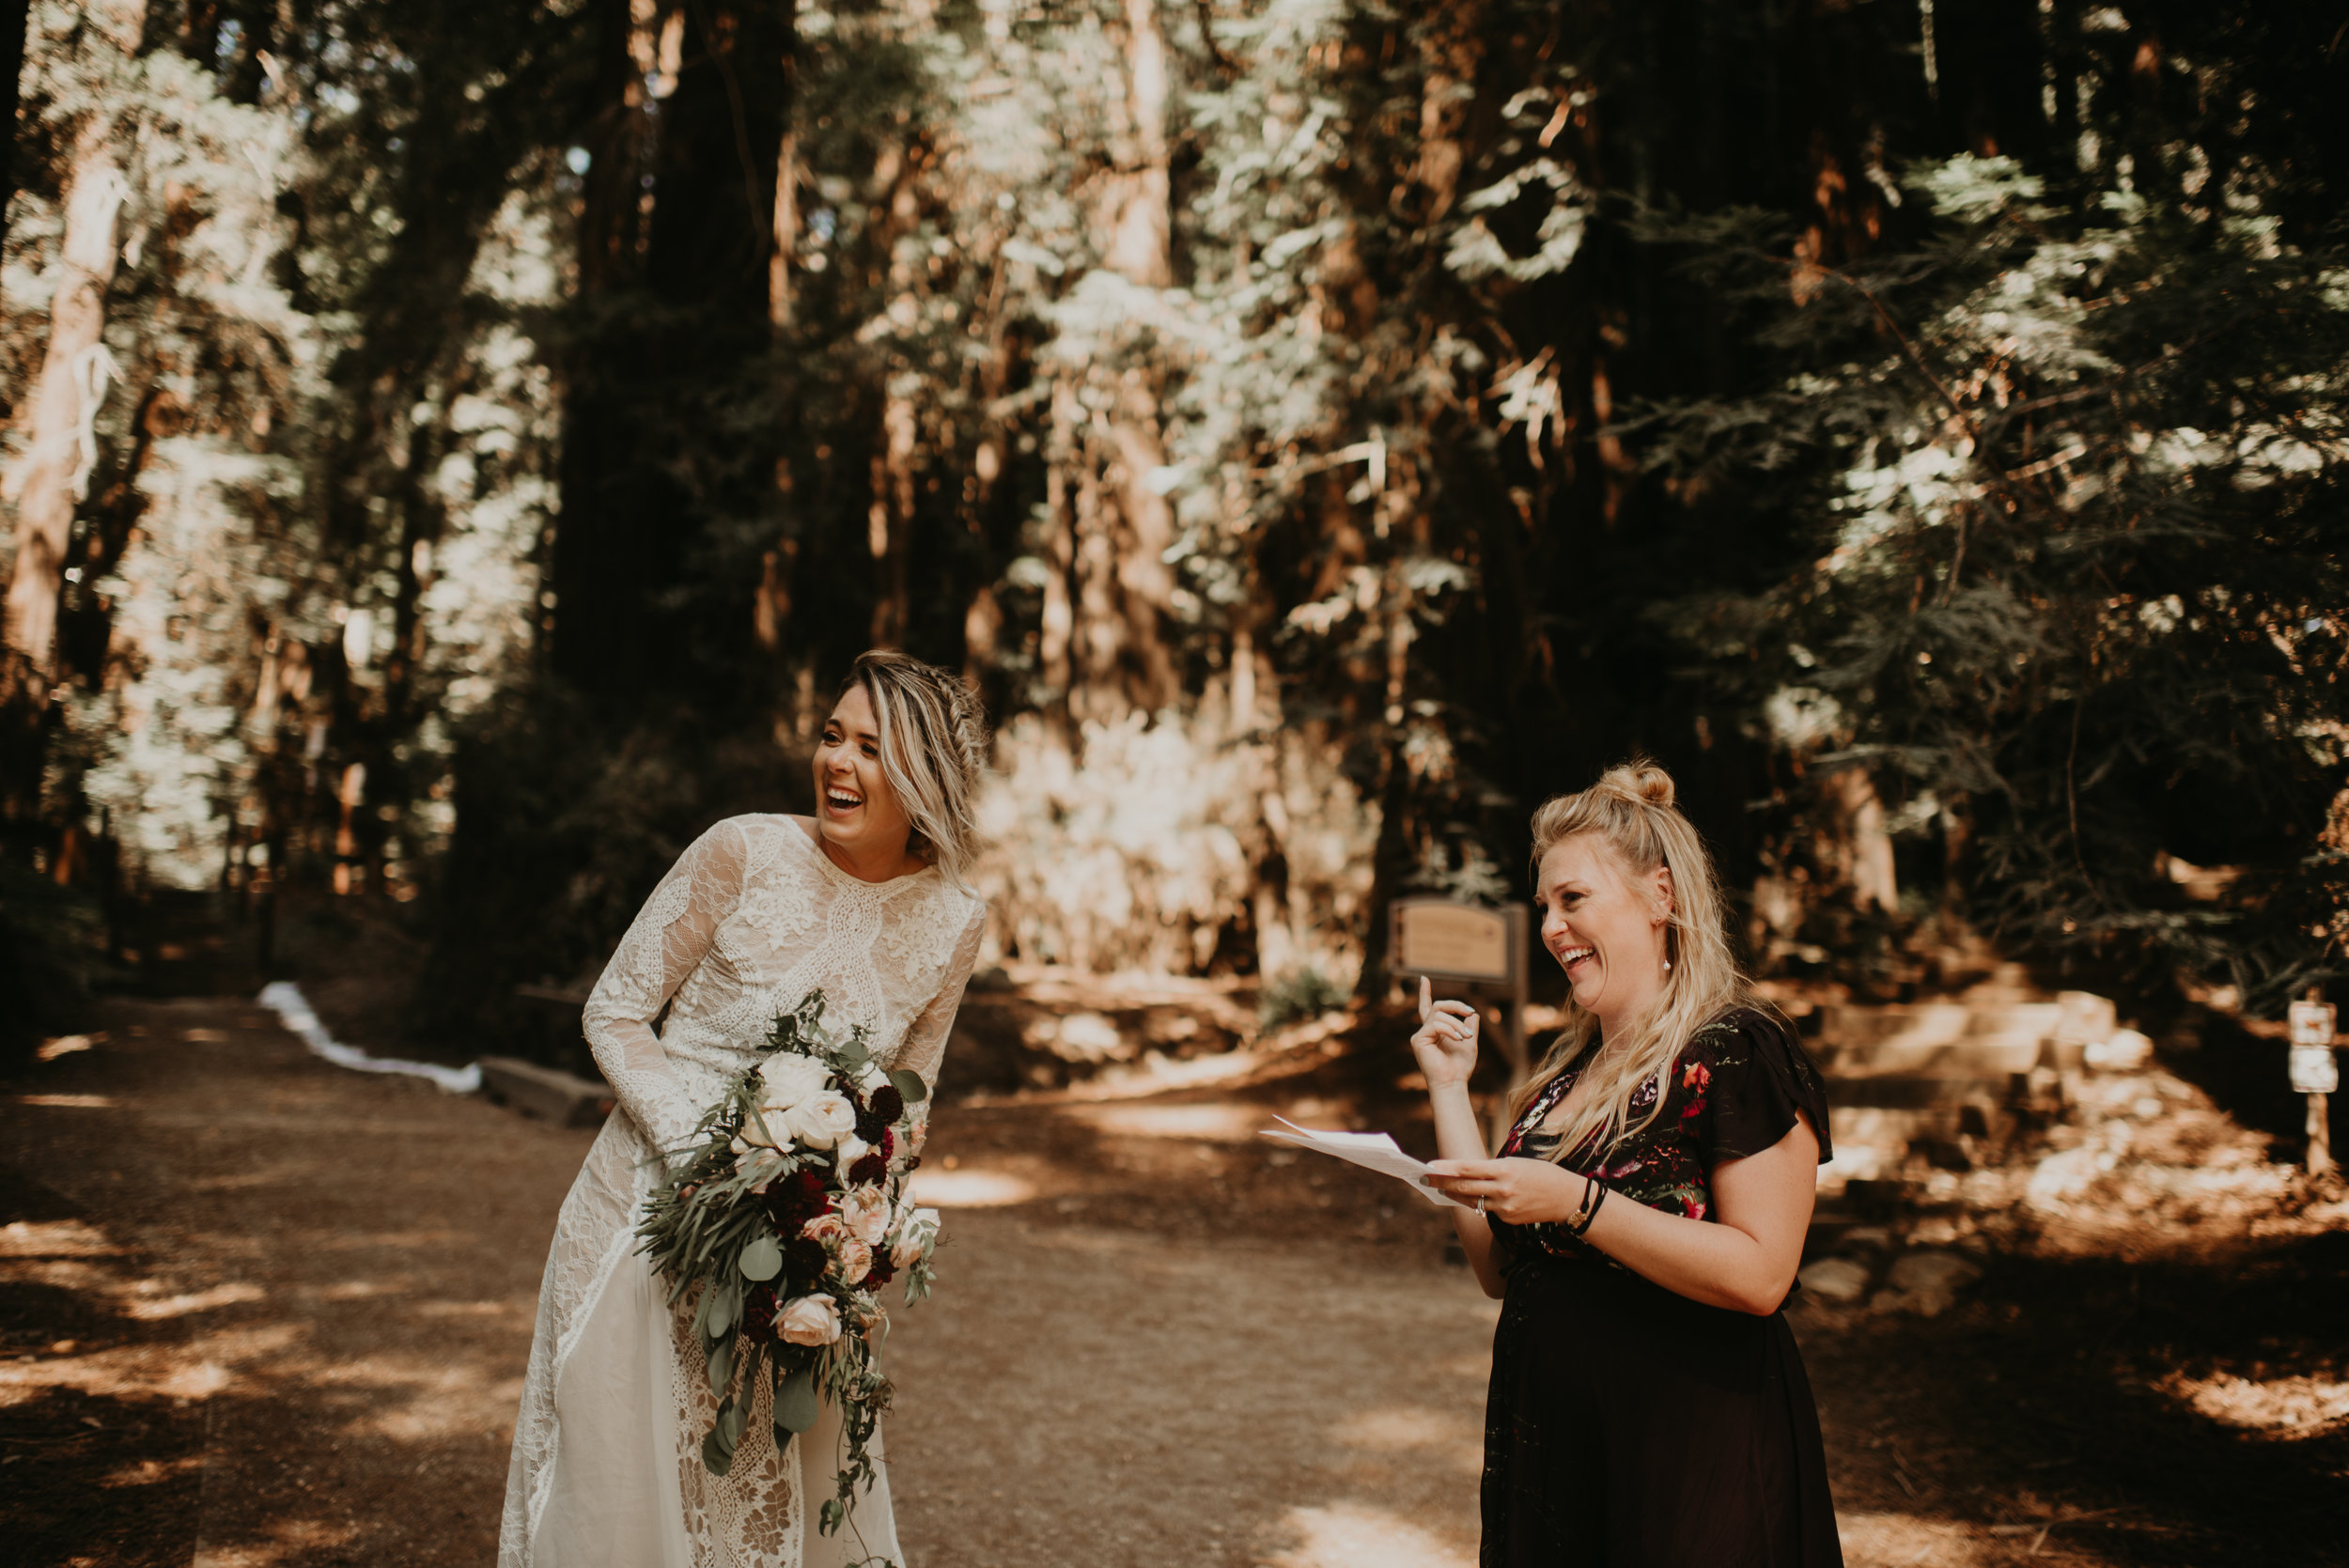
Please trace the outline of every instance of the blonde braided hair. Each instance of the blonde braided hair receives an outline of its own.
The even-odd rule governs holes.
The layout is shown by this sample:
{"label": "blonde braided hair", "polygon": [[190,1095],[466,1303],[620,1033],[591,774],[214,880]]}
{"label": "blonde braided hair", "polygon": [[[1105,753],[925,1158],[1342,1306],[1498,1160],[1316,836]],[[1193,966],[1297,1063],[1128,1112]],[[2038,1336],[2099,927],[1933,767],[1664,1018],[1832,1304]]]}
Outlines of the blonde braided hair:
{"label": "blonde braided hair", "polygon": [[908,851],[933,864],[952,886],[968,891],[970,875],[982,848],[976,820],[978,798],[987,773],[988,738],[982,705],[958,675],[892,649],[871,649],[858,657],[841,689],[842,695],[862,685],[876,712],[879,734],[881,769],[911,824]]}

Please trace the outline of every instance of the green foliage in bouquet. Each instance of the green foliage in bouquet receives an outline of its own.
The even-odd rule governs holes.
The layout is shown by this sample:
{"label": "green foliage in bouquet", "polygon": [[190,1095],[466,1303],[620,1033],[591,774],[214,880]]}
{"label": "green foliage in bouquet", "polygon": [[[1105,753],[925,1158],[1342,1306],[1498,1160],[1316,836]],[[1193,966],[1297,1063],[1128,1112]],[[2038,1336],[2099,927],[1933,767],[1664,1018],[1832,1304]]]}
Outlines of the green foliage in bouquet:
{"label": "green foliage in bouquet", "polygon": [[815,1424],[824,1396],[842,1409],[846,1452],[835,1493],[819,1510],[819,1527],[831,1535],[849,1519],[855,1495],[878,1476],[868,1446],[893,1392],[874,1356],[887,1323],[878,1294],[901,1272],[908,1304],[928,1296],[939,1221],[933,1211],[910,1208],[904,1193],[926,1131],[926,1086],[913,1072],[882,1070],[859,1026],[841,1037],[824,1027],[825,997],[817,990],[774,1021],[758,1064],[741,1074],[699,1120],[692,1143],[668,1157],[668,1169],[638,1228],[644,1250],[670,1283],[673,1308],[693,1298],[693,1327],[719,1406],[701,1452],[711,1474],[728,1473],[765,1379],[778,1450]]}

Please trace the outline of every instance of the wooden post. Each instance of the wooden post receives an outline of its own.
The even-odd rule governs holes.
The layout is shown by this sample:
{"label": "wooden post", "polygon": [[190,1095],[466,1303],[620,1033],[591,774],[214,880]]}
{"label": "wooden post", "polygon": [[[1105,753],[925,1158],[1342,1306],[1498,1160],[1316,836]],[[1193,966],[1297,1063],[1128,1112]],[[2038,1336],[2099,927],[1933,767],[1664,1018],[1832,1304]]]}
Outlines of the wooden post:
{"label": "wooden post", "polygon": [[2338,1064],[2334,1055],[2336,1009],[2321,1000],[2321,988],[2310,986],[2301,1001],[2292,1003],[2288,1011],[2290,1030],[2290,1068],[2292,1086],[2306,1095],[2307,1171],[2311,1177],[2329,1177],[2337,1169],[2329,1146],[2329,1093],[2338,1088]]}

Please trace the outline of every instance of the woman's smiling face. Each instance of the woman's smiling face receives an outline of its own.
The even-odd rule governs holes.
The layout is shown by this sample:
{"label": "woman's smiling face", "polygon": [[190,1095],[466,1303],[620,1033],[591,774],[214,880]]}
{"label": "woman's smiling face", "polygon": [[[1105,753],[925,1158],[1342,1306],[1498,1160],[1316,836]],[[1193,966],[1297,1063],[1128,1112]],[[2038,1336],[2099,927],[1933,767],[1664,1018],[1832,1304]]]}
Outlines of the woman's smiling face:
{"label": "woman's smiling face", "polygon": [[850,856],[859,858],[904,852],[911,824],[882,770],[879,722],[868,692],[860,682],[843,696],[827,721],[813,763],[817,822],[824,839]]}
{"label": "woman's smiling face", "polygon": [[1630,1017],[1652,1001],[1662,987],[1666,952],[1666,917],[1672,906],[1671,871],[1661,866],[1646,877],[1633,875],[1611,846],[1596,833],[1579,833],[1559,841],[1541,859],[1534,893],[1544,945],[1563,966],[1576,1004],[1606,1020]]}

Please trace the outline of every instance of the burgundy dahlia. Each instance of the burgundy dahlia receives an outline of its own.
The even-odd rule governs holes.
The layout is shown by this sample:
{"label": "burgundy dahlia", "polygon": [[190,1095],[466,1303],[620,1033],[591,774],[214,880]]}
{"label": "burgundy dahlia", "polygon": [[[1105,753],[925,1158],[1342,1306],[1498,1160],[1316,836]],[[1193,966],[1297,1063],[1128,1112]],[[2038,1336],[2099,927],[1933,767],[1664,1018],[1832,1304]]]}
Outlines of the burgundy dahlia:
{"label": "burgundy dahlia", "polygon": [[809,1219],[828,1211],[831,1206],[823,1172],[810,1169],[798,1172],[771,1185],[767,1200],[767,1210],[783,1234],[793,1235]]}
{"label": "burgundy dahlia", "polygon": [[881,1151],[876,1150],[868,1152],[854,1162],[849,1171],[849,1179],[852,1184],[863,1184],[880,1181],[887,1174],[887,1157]]}
{"label": "burgundy dahlia", "polygon": [[771,1329],[777,1308],[776,1296],[771,1286],[762,1284],[754,1288],[744,1305],[742,1318],[742,1334],[753,1343],[760,1343],[771,1337]]}
{"label": "burgundy dahlia", "polygon": [[795,1281],[810,1281],[820,1278],[829,1265],[829,1258],[821,1242],[811,1238],[795,1236],[783,1245],[785,1277]]}
{"label": "burgundy dahlia", "polygon": [[877,1250],[874,1261],[863,1281],[865,1287],[876,1292],[888,1284],[894,1277],[895,1266],[888,1252]]}
{"label": "burgundy dahlia", "polygon": [[893,1085],[885,1084],[874,1092],[870,1104],[871,1112],[885,1125],[894,1124],[902,1117],[905,1108],[902,1094]]}

